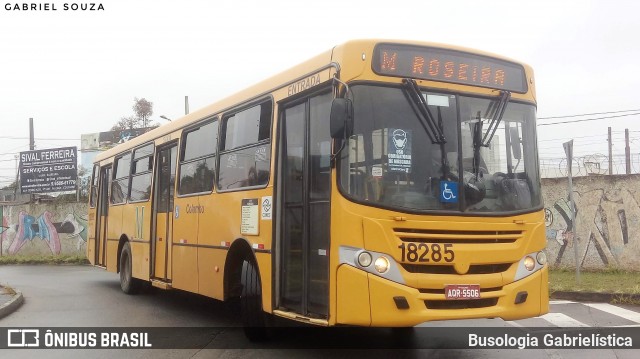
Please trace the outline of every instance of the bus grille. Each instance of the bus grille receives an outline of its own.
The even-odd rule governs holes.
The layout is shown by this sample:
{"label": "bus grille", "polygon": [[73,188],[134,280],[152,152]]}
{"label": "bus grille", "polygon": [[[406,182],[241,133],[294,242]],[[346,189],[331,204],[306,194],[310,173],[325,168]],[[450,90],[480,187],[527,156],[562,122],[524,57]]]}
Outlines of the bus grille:
{"label": "bus grille", "polygon": [[437,310],[454,309],[459,309],[482,308],[491,307],[496,305],[498,301],[498,298],[483,298],[485,299],[463,300],[455,300],[451,301],[441,300],[425,300],[425,306],[429,309]]}
{"label": "bus grille", "polygon": [[518,230],[488,231],[474,230],[470,231],[454,230],[432,229],[418,229],[394,228],[395,235],[401,240],[405,242],[440,243],[465,244],[483,244],[506,243],[514,243],[523,236],[523,232]]}
{"label": "bus grille", "polygon": [[[429,265],[411,264],[401,263],[402,267],[409,273],[434,274],[458,274],[455,270],[453,265]],[[465,274],[487,274],[502,273],[508,270],[512,264],[510,263],[502,263],[498,264],[485,264],[471,265],[467,273]]]}

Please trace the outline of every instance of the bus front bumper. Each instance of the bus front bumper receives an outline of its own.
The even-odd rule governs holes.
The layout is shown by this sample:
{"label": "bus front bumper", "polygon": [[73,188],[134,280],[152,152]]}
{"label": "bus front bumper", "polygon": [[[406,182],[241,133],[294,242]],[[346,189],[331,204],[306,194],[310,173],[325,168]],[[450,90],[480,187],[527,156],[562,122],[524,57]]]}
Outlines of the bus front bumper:
{"label": "bus front bumper", "polygon": [[445,300],[444,289],[441,294],[422,293],[418,290],[362,271],[351,266],[341,265],[338,270],[337,323],[381,327],[398,327],[413,326],[428,321],[485,318],[501,318],[505,320],[514,320],[538,316],[547,313],[549,309],[548,298],[548,265],[521,280],[508,284],[497,290],[481,293],[481,299],[471,305],[472,301],[456,300]]}

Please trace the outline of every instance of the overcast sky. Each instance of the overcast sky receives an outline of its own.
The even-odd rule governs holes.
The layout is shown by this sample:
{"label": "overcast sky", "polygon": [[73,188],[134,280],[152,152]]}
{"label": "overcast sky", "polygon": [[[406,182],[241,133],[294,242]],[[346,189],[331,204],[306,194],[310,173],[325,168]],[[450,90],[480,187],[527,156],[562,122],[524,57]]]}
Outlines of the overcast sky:
{"label": "overcast sky", "polygon": [[[184,114],[184,97],[189,96],[191,112],[197,109],[350,39],[362,38],[411,39],[455,44],[496,53],[531,64],[535,71],[538,95],[538,118],[640,109],[640,18],[640,2],[631,0],[523,1],[343,0],[303,1],[215,1],[207,0],[101,1],[104,11],[64,11],[64,4],[73,2],[51,0],[57,11],[32,11],[6,10],[20,3],[2,1],[0,11],[0,187],[9,184],[15,175],[14,154],[28,149],[28,118],[34,118],[37,149],[80,145],[80,134],[107,131],[122,117],[132,115],[133,97],[145,98],[154,104],[153,120],[163,124],[160,114],[174,119]],[[586,122],[538,127],[541,159],[563,156],[561,142],[575,137],[575,155],[606,154],[607,126],[614,128],[614,152],[624,153],[624,128],[631,130],[632,153],[640,154],[640,114]],[[619,113],[541,120],[539,124],[625,114]]]}

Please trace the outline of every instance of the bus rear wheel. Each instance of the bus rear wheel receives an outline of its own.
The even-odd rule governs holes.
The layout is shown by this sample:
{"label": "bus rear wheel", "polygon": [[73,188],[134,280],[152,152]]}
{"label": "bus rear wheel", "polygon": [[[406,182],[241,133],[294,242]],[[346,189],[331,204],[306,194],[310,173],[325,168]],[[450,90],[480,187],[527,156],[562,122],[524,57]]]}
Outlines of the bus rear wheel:
{"label": "bus rear wheel", "polygon": [[265,314],[262,308],[261,286],[257,266],[254,261],[250,259],[246,259],[242,265],[242,273],[241,277],[242,291],[240,299],[241,315],[242,322],[245,334],[248,339],[252,341],[261,341],[266,339],[266,321]]}
{"label": "bus rear wheel", "polygon": [[127,294],[135,294],[139,292],[141,288],[141,283],[139,279],[133,278],[132,273],[132,259],[130,245],[128,242],[125,242],[122,248],[121,252],[119,265],[120,283],[122,291]]}

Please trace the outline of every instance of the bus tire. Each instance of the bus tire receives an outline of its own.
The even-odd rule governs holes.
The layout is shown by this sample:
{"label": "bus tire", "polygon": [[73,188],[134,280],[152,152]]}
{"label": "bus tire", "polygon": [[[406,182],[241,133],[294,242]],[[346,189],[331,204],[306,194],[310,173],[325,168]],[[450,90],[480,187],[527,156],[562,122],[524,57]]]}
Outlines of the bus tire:
{"label": "bus tire", "polygon": [[139,292],[142,286],[140,280],[133,278],[132,273],[132,258],[130,246],[129,242],[125,242],[122,248],[121,252],[119,265],[120,283],[121,288],[123,292],[130,295],[135,294]]}
{"label": "bus tire", "polygon": [[261,341],[266,339],[266,322],[265,314],[262,307],[261,286],[259,275],[255,262],[250,259],[244,259],[242,266],[241,281],[242,287],[242,291],[240,299],[241,317],[245,335],[250,341]]}

